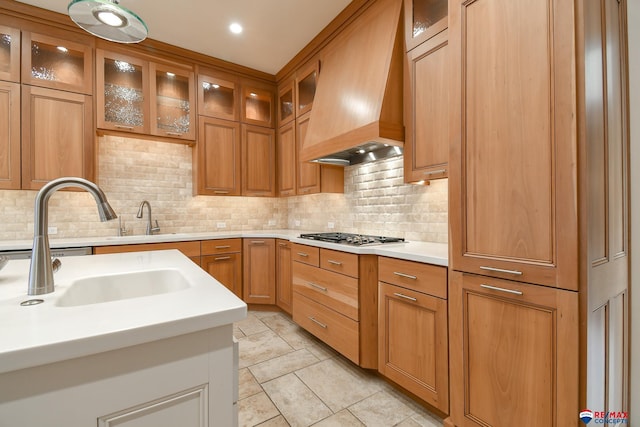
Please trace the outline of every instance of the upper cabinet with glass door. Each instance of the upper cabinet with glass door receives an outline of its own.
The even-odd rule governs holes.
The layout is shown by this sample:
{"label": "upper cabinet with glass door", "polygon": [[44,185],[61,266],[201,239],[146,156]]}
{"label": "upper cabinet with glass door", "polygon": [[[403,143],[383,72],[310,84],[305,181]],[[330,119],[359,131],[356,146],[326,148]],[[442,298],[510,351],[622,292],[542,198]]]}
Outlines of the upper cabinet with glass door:
{"label": "upper cabinet with glass door", "polygon": [[312,109],[312,107],[315,95],[318,75],[319,71],[319,61],[311,61],[308,66],[297,73],[296,82],[297,91],[296,92],[297,97],[296,104],[296,117],[299,117]]}
{"label": "upper cabinet with glass door", "polygon": [[404,0],[405,32],[406,50],[409,51],[430,38],[439,33],[448,27],[448,0]]}
{"label": "upper cabinet with glass door", "polygon": [[275,124],[274,113],[274,92],[272,88],[268,88],[264,85],[257,82],[243,82],[242,88],[241,105],[241,122],[266,127],[273,128]]}
{"label": "upper cabinet with glass door", "polygon": [[20,82],[20,31],[17,29],[5,26],[0,26],[0,80],[16,82]]}
{"label": "upper cabinet with glass door", "polygon": [[74,41],[57,37],[22,31],[22,84],[45,87],[90,95],[93,89],[93,65],[92,48],[89,40],[85,45],[77,41],[81,38],[74,34]]}
{"label": "upper cabinet with glass door", "polygon": [[288,123],[295,118],[294,95],[294,87],[295,87],[293,79],[292,79],[281,85],[278,96],[278,124],[281,126]]}
{"label": "upper cabinet with glass door", "polygon": [[98,128],[149,134],[149,104],[147,99],[149,92],[149,77],[147,61],[120,54],[96,49],[96,88],[97,124]]}
{"label": "upper cabinet with glass door", "polygon": [[192,71],[175,66],[155,63],[150,63],[151,89],[151,134],[156,135],[191,140],[195,140],[195,97],[193,89],[194,75]]}
{"label": "upper cabinet with glass door", "polygon": [[239,93],[238,84],[234,81],[233,76],[225,76],[220,77],[208,71],[204,73],[199,72],[197,88],[198,94],[198,115],[235,121],[239,120],[239,105],[238,101]]}

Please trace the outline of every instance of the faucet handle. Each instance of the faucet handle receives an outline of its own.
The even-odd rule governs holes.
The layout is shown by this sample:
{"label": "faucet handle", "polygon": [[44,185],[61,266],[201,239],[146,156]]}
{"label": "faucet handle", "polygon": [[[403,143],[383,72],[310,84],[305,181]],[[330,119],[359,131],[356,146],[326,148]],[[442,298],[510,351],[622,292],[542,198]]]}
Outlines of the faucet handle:
{"label": "faucet handle", "polygon": [[61,260],[58,258],[52,258],[51,263],[52,261],[52,270],[54,273],[58,271],[61,267]]}
{"label": "faucet handle", "polygon": [[158,221],[159,220],[155,220],[155,227],[152,227],[150,231],[151,231],[151,234],[155,232],[159,232],[160,231],[160,227]]}

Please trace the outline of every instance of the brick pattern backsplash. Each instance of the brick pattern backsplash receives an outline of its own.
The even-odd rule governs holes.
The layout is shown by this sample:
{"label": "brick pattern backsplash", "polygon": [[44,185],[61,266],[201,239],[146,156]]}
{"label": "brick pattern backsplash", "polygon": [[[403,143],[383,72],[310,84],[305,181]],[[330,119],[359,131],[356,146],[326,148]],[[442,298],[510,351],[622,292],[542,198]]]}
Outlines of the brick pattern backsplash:
{"label": "brick pattern backsplash", "polygon": [[[144,219],[135,218],[140,203],[145,199],[151,203],[154,220],[158,220],[162,233],[217,231],[219,223],[225,223],[227,230],[273,229],[288,228],[311,230],[329,230],[328,223],[333,222],[336,230],[404,237],[410,240],[447,242],[447,180],[433,181],[430,186],[403,185],[402,158],[391,159],[370,164],[347,167],[345,171],[345,194],[322,194],[281,198],[192,196],[192,148],[186,145],[112,136],[98,137],[99,164],[97,181],[125,226],[134,234],[145,234],[147,210]],[[59,191],[49,201],[49,226],[57,227],[57,234],[51,238],[105,236],[117,235],[118,221],[100,223],[93,197],[85,192]],[[0,240],[32,239],[33,233],[33,207],[36,191],[0,190]]]}

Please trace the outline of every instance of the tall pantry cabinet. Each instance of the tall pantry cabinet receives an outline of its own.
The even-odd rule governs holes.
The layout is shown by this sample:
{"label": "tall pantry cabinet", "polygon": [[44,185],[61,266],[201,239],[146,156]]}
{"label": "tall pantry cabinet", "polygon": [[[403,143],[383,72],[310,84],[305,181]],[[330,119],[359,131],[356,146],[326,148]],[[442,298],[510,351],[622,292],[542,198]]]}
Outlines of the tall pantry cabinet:
{"label": "tall pantry cabinet", "polygon": [[[449,290],[451,409],[448,426],[579,426],[579,409],[626,411],[626,344],[628,245],[627,92],[624,0],[518,0],[449,0],[450,95],[450,275]],[[588,397],[586,389],[602,391]]]}

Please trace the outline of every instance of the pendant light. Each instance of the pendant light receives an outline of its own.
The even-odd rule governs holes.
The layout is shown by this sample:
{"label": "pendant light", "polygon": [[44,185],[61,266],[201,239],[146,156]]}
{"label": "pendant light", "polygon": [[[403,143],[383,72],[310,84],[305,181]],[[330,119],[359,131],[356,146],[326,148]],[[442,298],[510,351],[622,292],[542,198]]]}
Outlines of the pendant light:
{"label": "pendant light", "polygon": [[137,43],[143,41],[147,36],[148,28],[141,18],[131,11],[119,5],[117,0],[73,0],[68,6],[68,12],[70,17],[77,25],[95,36],[111,41],[121,43]]}

